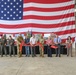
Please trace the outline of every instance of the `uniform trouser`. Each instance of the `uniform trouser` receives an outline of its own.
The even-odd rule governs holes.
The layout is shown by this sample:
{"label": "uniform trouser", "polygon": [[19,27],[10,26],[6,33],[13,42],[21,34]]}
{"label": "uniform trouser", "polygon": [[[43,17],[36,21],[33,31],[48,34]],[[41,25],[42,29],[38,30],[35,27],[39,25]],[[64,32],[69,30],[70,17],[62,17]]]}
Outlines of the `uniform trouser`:
{"label": "uniform trouser", "polygon": [[71,54],[72,57],[72,46],[68,48],[67,49],[67,56],[69,56]]}
{"label": "uniform trouser", "polygon": [[30,54],[29,46],[25,46],[26,57],[27,56],[31,55]]}
{"label": "uniform trouser", "polygon": [[20,51],[20,45],[18,43],[17,48],[17,54],[20,58],[22,55],[22,51]]}
{"label": "uniform trouser", "polygon": [[39,47],[40,55],[40,56],[44,56],[44,49],[43,51],[41,47]]}
{"label": "uniform trouser", "polygon": [[32,46],[31,49],[31,53],[32,57],[36,56],[35,46]]}
{"label": "uniform trouser", "polygon": [[60,44],[55,45],[59,48],[56,49],[56,56],[58,56],[58,54],[60,58],[60,51],[61,48]]}
{"label": "uniform trouser", "polygon": [[14,45],[10,45],[9,48],[9,54],[11,57],[12,51],[14,56],[15,56],[15,50]]}
{"label": "uniform trouser", "polygon": [[5,54],[7,57],[7,53],[6,46],[2,45],[0,46],[1,48],[1,56],[3,56],[3,49]]}
{"label": "uniform trouser", "polygon": [[48,57],[52,57],[52,51],[50,47],[51,46],[47,46],[47,55]]}

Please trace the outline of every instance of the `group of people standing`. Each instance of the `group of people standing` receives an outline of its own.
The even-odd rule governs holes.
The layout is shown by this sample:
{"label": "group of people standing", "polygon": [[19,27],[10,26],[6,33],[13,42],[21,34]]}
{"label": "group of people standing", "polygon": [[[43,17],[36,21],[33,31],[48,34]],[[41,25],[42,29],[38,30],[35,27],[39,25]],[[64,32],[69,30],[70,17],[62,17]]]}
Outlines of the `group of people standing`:
{"label": "group of people standing", "polygon": [[13,50],[13,53],[14,57],[15,55],[14,42],[15,42],[13,38],[10,36],[9,35],[9,39],[5,39],[7,38],[3,36],[1,36],[0,41],[0,53],[2,58],[3,56],[3,54],[4,52],[6,57],[7,55],[7,51],[6,46],[9,46],[9,55],[11,56]]}
{"label": "group of people standing", "polygon": [[[50,48],[54,48],[56,52],[56,57],[59,57],[57,56],[61,57],[61,44],[62,42],[60,37],[57,36],[59,35],[56,35],[52,36],[52,35],[48,37],[49,38],[45,40],[42,35],[41,35],[39,39],[37,40],[34,34],[33,33],[32,37],[29,38],[26,34],[25,39],[23,39],[23,36],[22,38],[21,34],[17,37],[17,41],[15,43],[15,40],[11,37],[13,36],[9,36],[9,39],[5,40],[7,39],[3,36],[1,36],[0,41],[0,51],[1,57],[3,57],[3,53],[4,51],[6,57],[7,55],[7,51],[6,46],[9,46],[9,52],[10,58],[12,56],[12,52],[13,52],[13,56],[15,56],[15,45],[17,45],[17,53],[20,58],[22,55],[22,46],[25,46],[25,53],[26,57],[29,57],[30,55],[30,51],[31,49],[31,53],[32,57],[36,57],[36,50],[35,46],[39,46],[40,57],[44,57],[44,46],[46,43],[47,47],[47,55],[48,57],[52,57],[52,49]],[[68,57],[71,53],[71,58],[72,56],[72,40],[70,36],[68,36],[68,37],[65,43],[66,43],[66,44],[65,48],[67,48],[67,55]]]}
{"label": "group of people standing", "polygon": [[[44,45],[47,44],[47,55],[48,57],[52,57],[52,48],[51,50],[52,46],[55,50],[56,52],[56,57],[59,57],[57,56],[61,57],[61,47],[62,41],[60,37],[57,36],[59,35],[56,35],[52,36],[52,35],[48,37],[49,38],[45,40],[41,34],[41,37],[37,40],[35,37],[35,35],[32,35],[32,37],[28,38],[28,36],[26,36],[24,41],[26,45],[25,44],[26,56],[30,56],[30,54],[29,47],[31,49],[31,53],[32,57],[36,57],[36,50],[35,46],[39,46],[40,57],[44,57]],[[72,56],[72,40],[70,36],[68,36],[66,41],[65,44],[65,48],[67,48],[67,55],[68,57],[71,53],[71,58]]]}

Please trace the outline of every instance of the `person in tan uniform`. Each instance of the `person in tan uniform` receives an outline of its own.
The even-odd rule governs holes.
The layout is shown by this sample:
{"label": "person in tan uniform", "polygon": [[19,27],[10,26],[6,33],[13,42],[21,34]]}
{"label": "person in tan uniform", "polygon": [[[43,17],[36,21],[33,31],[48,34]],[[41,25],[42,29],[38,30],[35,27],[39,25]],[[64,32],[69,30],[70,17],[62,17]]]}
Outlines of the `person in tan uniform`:
{"label": "person in tan uniform", "polygon": [[17,39],[17,53],[20,58],[22,55],[22,50],[21,46],[23,39],[24,38],[20,35],[22,34],[20,34]]}
{"label": "person in tan uniform", "polygon": [[44,39],[42,35],[41,36],[39,40],[40,44],[39,46],[40,56],[40,57],[44,57]]}

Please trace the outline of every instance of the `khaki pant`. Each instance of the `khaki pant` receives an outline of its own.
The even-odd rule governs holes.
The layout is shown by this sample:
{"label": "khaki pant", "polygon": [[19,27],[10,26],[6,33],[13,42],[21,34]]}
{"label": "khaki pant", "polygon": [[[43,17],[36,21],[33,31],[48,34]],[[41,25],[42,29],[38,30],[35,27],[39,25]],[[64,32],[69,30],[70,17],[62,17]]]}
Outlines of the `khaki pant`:
{"label": "khaki pant", "polygon": [[20,49],[20,45],[18,43],[17,48],[17,54],[20,58],[22,55],[22,53]]}
{"label": "khaki pant", "polygon": [[43,51],[41,47],[39,47],[40,55],[40,56],[44,57],[44,49]]}
{"label": "khaki pant", "polygon": [[68,48],[67,46],[67,56],[71,55],[72,58],[72,46]]}

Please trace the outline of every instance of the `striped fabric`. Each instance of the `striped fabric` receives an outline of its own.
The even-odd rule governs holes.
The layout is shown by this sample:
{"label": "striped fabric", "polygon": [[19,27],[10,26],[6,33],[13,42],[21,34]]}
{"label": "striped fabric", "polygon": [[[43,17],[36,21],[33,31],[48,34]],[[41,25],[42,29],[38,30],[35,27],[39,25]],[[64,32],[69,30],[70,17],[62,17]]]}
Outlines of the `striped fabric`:
{"label": "striped fabric", "polygon": [[[0,21],[0,33],[18,33],[22,32],[23,33],[29,31],[31,31],[37,33],[49,33],[53,32],[59,35],[62,39],[66,39],[68,37],[66,36],[71,36],[72,38],[76,35],[75,30],[75,24],[74,9],[74,4],[75,4],[74,0],[19,0],[23,2],[22,18],[21,18],[17,20],[15,18],[11,20],[9,19],[11,18],[6,19],[6,20],[1,18]],[[14,0],[12,1],[17,1],[15,0]]]}

